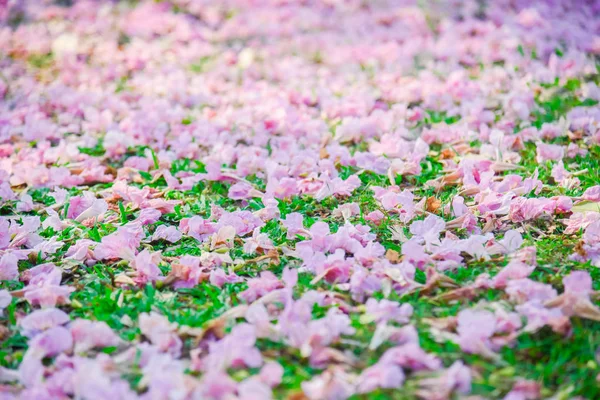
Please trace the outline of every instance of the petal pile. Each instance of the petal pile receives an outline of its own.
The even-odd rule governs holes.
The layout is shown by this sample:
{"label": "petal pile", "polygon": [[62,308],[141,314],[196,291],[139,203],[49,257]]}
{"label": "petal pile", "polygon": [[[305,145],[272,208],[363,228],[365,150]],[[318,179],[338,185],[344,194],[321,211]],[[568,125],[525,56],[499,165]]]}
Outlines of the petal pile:
{"label": "petal pile", "polygon": [[449,399],[466,397],[520,399],[600,397],[600,305],[600,49],[600,1],[557,0],[521,1],[302,0],[114,0],[0,1],[0,399],[207,399],[211,400],[391,398]]}

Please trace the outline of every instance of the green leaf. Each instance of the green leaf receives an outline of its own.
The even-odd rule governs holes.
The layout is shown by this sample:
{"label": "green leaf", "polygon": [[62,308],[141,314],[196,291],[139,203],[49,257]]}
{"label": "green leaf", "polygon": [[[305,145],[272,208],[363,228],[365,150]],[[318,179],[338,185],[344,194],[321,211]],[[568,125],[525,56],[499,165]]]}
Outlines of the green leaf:
{"label": "green leaf", "polygon": [[127,217],[127,213],[123,204],[122,201],[119,201],[118,203],[120,214],[122,225],[125,225],[128,221]]}
{"label": "green leaf", "polygon": [[575,212],[600,212],[600,202],[586,201],[582,201],[572,207],[572,211]]}

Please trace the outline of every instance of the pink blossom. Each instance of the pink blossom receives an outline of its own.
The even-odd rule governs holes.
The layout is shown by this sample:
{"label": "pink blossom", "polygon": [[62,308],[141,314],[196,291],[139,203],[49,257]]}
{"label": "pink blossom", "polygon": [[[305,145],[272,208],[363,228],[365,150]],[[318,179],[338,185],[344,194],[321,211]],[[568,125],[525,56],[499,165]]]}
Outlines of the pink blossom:
{"label": "pink blossom", "polygon": [[303,225],[303,216],[299,213],[291,213],[286,216],[286,218],[281,220],[282,223],[287,230],[287,239],[293,239],[299,234],[307,233],[307,231]]}
{"label": "pink blossom", "polygon": [[47,308],[45,309],[37,310],[22,319],[19,322],[23,335],[31,338],[36,336],[42,332],[57,326],[63,325],[70,321],[69,316],[64,311],[54,308]]}
{"label": "pink blossom", "polygon": [[259,375],[260,380],[266,384],[270,387],[276,387],[281,383],[284,372],[283,368],[278,362],[272,361],[264,364],[262,368]]}
{"label": "pink blossom", "polygon": [[383,213],[378,210],[376,210],[371,212],[365,216],[365,219],[372,222],[376,225],[380,225],[382,221],[385,217]]}
{"label": "pink blossom", "polygon": [[94,256],[98,259],[122,259],[130,261],[134,259],[135,255],[143,237],[143,233],[142,228],[130,222],[129,224],[119,227],[117,231],[102,238],[101,243],[97,245],[94,251]]}
{"label": "pink blossom", "polygon": [[353,216],[360,214],[360,209],[357,203],[346,203],[340,206],[339,206],[333,211],[332,216],[335,217],[342,217],[346,220]]}
{"label": "pink blossom", "polygon": [[227,368],[236,368],[247,367],[254,368],[259,367],[262,363],[262,358],[261,354],[255,346],[256,337],[254,327],[248,324],[241,324],[235,326],[229,335],[219,341],[210,343],[208,356],[202,361],[203,369],[207,371],[223,370]]}
{"label": "pink blossom", "polygon": [[564,158],[564,149],[562,146],[542,143],[541,142],[537,144],[537,154],[536,159],[539,164],[546,161],[558,161]]}
{"label": "pink blossom", "polygon": [[0,257],[0,280],[15,280],[19,277],[18,264],[18,258],[14,255],[10,253],[6,253]]}
{"label": "pink blossom", "polygon": [[156,229],[151,237],[151,241],[164,240],[169,242],[174,243],[178,242],[181,238],[182,234],[175,226],[159,225]]}
{"label": "pink blossom", "polygon": [[413,307],[409,304],[406,303],[401,305],[398,303],[387,300],[386,299],[378,301],[372,298],[366,301],[366,317],[371,320],[373,320],[377,323],[392,321],[400,323],[407,323],[413,311]]}
{"label": "pink blossom", "polygon": [[415,221],[410,226],[410,232],[417,238],[425,242],[425,248],[429,251],[431,251],[433,245],[440,245],[439,237],[440,233],[445,229],[445,222],[440,218],[431,214],[422,221]]}
{"label": "pink blossom", "polygon": [[343,400],[349,398],[354,392],[354,388],[347,374],[342,371],[331,369],[333,370],[328,370],[310,380],[302,383],[302,390],[307,397],[312,400],[326,399],[331,400]]}
{"label": "pink blossom", "polygon": [[240,297],[247,302],[250,303],[272,291],[279,288],[283,287],[283,284],[279,280],[272,272],[268,271],[263,271],[258,278],[252,278],[247,281],[249,288],[239,294]]}
{"label": "pink blossom", "polygon": [[379,362],[381,363],[398,365],[404,368],[417,371],[424,370],[437,370],[442,366],[440,359],[430,354],[428,354],[416,343],[409,342],[400,346],[394,347],[386,351],[381,358]]}
{"label": "pink blossom", "polygon": [[9,306],[12,302],[12,296],[8,291],[3,289],[4,290],[0,290],[0,311],[3,310]]}
{"label": "pink blossom", "polygon": [[357,386],[357,391],[360,393],[368,393],[378,388],[391,389],[396,389],[402,386],[405,376],[402,370],[399,366],[393,364],[387,365],[382,363],[378,363],[364,370],[360,375]]}
{"label": "pink blossom", "polygon": [[95,348],[103,348],[117,345],[121,342],[119,338],[106,323],[102,321],[96,322],[82,319],[78,319],[71,323],[70,328],[74,344],[74,350],[76,353],[85,352]]}
{"label": "pink blossom", "polygon": [[42,307],[53,307],[59,304],[69,304],[69,296],[75,289],[68,286],[61,286],[60,283],[62,279],[62,272],[54,264],[48,263],[39,265],[29,270],[30,278],[28,285],[24,289],[24,298],[33,305],[39,305]]}
{"label": "pink blossom", "polygon": [[485,311],[477,311],[468,309],[461,311],[458,315],[458,325],[457,330],[458,336],[458,342],[462,350],[469,353],[479,353],[483,354],[487,353],[490,346],[490,339],[495,332],[496,328],[496,318],[491,312]]}
{"label": "pink blossom", "polygon": [[179,227],[180,231],[198,240],[199,241],[203,241],[217,230],[215,224],[200,217],[196,216],[190,218],[185,218],[180,221]]}
{"label": "pink blossom", "polygon": [[70,199],[67,217],[76,220],[78,223],[90,218],[96,218],[104,214],[108,208],[106,201],[102,199],[96,199],[93,193],[86,192],[81,196],[77,196]]}
{"label": "pink blossom", "polygon": [[132,266],[137,273],[135,280],[139,285],[143,285],[149,282],[155,282],[162,277],[162,273],[158,266],[161,260],[160,252],[155,252],[151,253],[147,250],[144,250],[135,256],[131,263]]}
{"label": "pink blossom", "polygon": [[168,353],[175,357],[179,357],[181,351],[182,343],[176,332],[178,326],[169,322],[166,317],[163,316],[154,312],[149,313],[142,313],[139,317],[139,324],[141,333],[163,352]]}

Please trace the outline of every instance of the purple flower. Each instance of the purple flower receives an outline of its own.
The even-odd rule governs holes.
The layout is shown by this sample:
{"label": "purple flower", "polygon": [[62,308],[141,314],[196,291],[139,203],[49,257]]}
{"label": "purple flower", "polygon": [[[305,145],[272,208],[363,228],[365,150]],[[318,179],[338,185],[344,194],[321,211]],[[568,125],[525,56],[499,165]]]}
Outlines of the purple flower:
{"label": "purple flower", "polygon": [[64,325],[70,321],[69,316],[64,311],[54,308],[47,308],[45,309],[37,310],[23,318],[19,322],[23,335],[32,338],[42,332],[57,326]]}
{"label": "purple flower", "polygon": [[427,251],[431,251],[431,245],[440,245],[439,237],[440,233],[444,230],[445,226],[444,220],[434,215],[430,215],[424,219],[426,220],[413,222],[410,226],[410,232],[417,238],[425,242],[425,247]]}
{"label": "purple flower", "polygon": [[218,341],[209,343],[209,354],[202,362],[203,369],[206,371],[221,371],[230,368],[240,368],[244,367],[255,368],[259,367],[262,363],[262,356],[259,350],[255,347],[256,337],[255,329],[252,325],[246,324],[239,324],[234,327],[229,335]]}
{"label": "purple flower", "polygon": [[167,241],[171,243],[175,243],[179,241],[182,237],[182,233],[174,226],[160,225],[156,229],[151,237],[150,241],[156,241],[161,239]]}
{"label": "purple flower", "polygon": [[101,321],[91,321],[82,319],[78,319],[70,324],[70,328],[74,343],[74,351],[77,353],[85,352],[95,348],[103,348],[113,346],[117,346],[120,342],[119,338],[105,322]]}
{"label": "purple flower", "polygon": [[12,302],[12,296],[8,291],[3,289],[4,290],[0,290],[0,312],[2,311],[9,306]]}
{"label": "purple flower", "polygon": [[18,258],[14,255],[10,253],[6,253],[0,257],[0,280],[15,280],[19,277],[18,264]]}
{"label": "purple flower", "polygon": [[494,334],[496,330],[496,318],[492,312],[467,309],[459,312],[458,317],[458,325],[457,329],[458,337],[458,343],[463,351],[470,353],[487,353],[491,345],[490,339]]}
{"label": "purple flower", "polygon": [[101,243],[97,245],[94,251],[95,257],[100,260],[109,259],[122,259],[130,261],[134,259],[135,255],[143,237],[143,232],[140,226],[133,223],[128,224],[120,227],[113,233],[102,238]]}
{"label": "purple flower", "polygon": [[248,285],[248,289],[240,293],[239,297],[249,303],[250,303],[272,291],[283,287],[283,283],[270,271],[263,271],[258,278],[252,278],[247,281]]}
{"label": "purple flower", "polygon": [[143,250],[133,258],[131,264],[137,274],[134,280],[138,285],[144,285],[149,282],[155,282],[162,278],[162,273],[158,266],[161,260],[160,252],[155,252],[151,253],[147,250]]}
{"label": "purple flower", "polygon": [[413,307],[409,304],[399,304],[399,303],[387,300],[382,300],[378,301],[372,298],[369,298],[366,303],[366,312],[361,321],[374,321],[379,324],[383,322],[394,321],[400,323],[408,323],[409,319],[413,312]]}
{"label": "purple flower", "polygon": [[403,371],[398,365],[392,364],[387,364],[379,362],[363,371],[358,379],[357,390],[360,393],[367,393],[373,391],[378,388],[389,389],[396,389],[401,387],[405,378]]}
{"label": "purple flower", "polygon": [[177,328],[177,325],[169,322],[167,318],[159,314],[153,312],[151,313],[142,313],[139,317],[139,324],[141,333],[147,338],[161,351],[170,354],[175,357],[179,357],[182,347],[182,343],[176,332]]}

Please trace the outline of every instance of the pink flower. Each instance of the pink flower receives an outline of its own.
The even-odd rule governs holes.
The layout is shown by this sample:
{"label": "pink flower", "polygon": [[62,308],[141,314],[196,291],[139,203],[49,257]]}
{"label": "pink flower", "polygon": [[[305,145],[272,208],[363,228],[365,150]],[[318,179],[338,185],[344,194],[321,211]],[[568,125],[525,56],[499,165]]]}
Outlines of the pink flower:
{"label": "pink flower", "polygon": [[229,188],[228,195],[229,198],[235,200],[241,200],[248,199],[254,197],[262,197],[262,193],[255,189],[253,186],[246,182],[237,182]]}
{"label": "pink flower", "polygon": [[517,260],[513,260],[496,275],[492,281],[495,288],[501,288],[506,287],[508,281],[512,280],[516,280],[526,278],[535,270],[535,266],[530,266],[522,262]]}
{"label": "pink flower", "polygon": [[219,228],[219,229],[216,233],[212,235],[210,243],[210,250],[221,249],[231,249],[233,246],[233,242],[236,235],[236,229],[232,226],[227,225]]}
{"label": "pink flower", "polygon": [[413,307],[409,304],[406,303],[401,305],[399,303],[387,300],[382,300],[378,301],[372,298],[369,298],[366,303],[366,312],[365,317],[378,323],[392,321],[400,323],[407,323],[413,312]]}
{"label": "pink flower", "polygon": [[281,220],[282,223],[287,230],[287,239],[295,239],[297,235],[307,234],[308,232],[303,225],[303,215],[299,213],[291,213],[286,216],[286,218]]}
{"label": "pink flower", "polygon": [[354,394],[355,389],[347,373],[340,369],[334,367],[325,371],[320,375],[315,376],[309,381],[304,381],[302,384],[302,389],[305,395],[311,400],[319,400],[323,399],[332,400],[345,400]]}
{"label": "pink flower", "polygon": [[204,371],[220,371],[229,368],[240,368],[244,367],[255,368],[259,367],[262,363],[262,357],[260,352],[255,346],[256,338],[255,329],[252,325],[246,324],[239,324],[234,327],[229,335],[216,342],[209,343],[209,354],[202,362]]}
{"label": "pink flower", "polygon": [[0,249],[6,249],[9,245],[11,240],[11,236],[9,232],[9,222],[6,218],[2,217],[0,217]]}
{"label": "pink flower", "polygon": [[213,400],[224,400],[233,395],[237,390],[237,383],[224,372],[218,371],[207,371],[202,377],[199,387],[197,391],[200,397]]}
{"label": "pink flower", "polygon": [[437,370],[442,366],[441,361],[436,357],[427,353],[419,347],[418,343],[409,342],[401,346],[394,347],[386,351],[381,358],[379,362],[385,364],[392,365],[397,365],[417,371],[424,370]]}
{"label": "pink flower", "polygon": [[536,400],[541,398],[541,388],[539,383],[534,381],[522,380],[518,380],[513,386],[511,390],[504,398],[504,400]]}
{"label": "pink flower", "polygon": [[246,301],[246,302],[250,303],[272,291],[279,288],[283,287],[283,283],[270,271],[263,271],[260,275],[260,277],[252,278],[247,281],[249,288],[239,294],[239,297]]}
{"label": "pink flower", "polygon": [[12,303],[12,295],[6,290],[2,289],[1,291],[0,289],[0,313]]}
{"label": "pink flower", "polygon": [[341,217],[346,220],[353,216],[360,214],[360,209],[358,203],[346,203],[339,206],[333,211],[332,216],[337,218]]}
{"label": "pink flower", "polygon": [[96,199],[94,194],[90,192],[86,192],[81,196],[77,196],[70,199],[67,215],[68,218],[73,219],[79,222],[92,218],[96,218],[102,216],[108,209],[108,205],[104,199]]}
{"label": "pink flower", "polygon": [[265,252],[268,250],[275,248],[271,240],[267,234],[261,233],[259,228],[256,228],[253,232],[252,237],[244,240],[244,244],[243,249],[245,254],[255,254],[259,250]]}
{"label": "pink flower", "polygon": [[597,186],[593,186],[586,189],[582,196],[583,199],[586,200],[591,201],[600,202],[600,185],[595,185]]}
{"label": "pink flower", "polygon": [[95,348],[103,348],[112,346],[116,346],[120,343],[120,339],[106,323],[102,321],[91,321],[82,319],[78,319],[71,323],[70,328],[74,344],[74,351],[77,353],[85,352]]}
{"label": "pink flower", "polygon": [[365,216],[365,219],[372,222],[376,225],[380,225],[383,220],[385,216],[381,211],[377,210],[371,212]]}
{"label": "pink flower", "polygon": [[439,237],[440,233],[445,229],[445,223],[443,219],[433,215],[430,215],[424,219],[426,220],[413,222],[410,226],[410,232],[417,238],[425,242],[425,247],[427,251],[431,251],[433,245],[440,245]]}
{"label": "pink flower", "polygon": [[70,320],[69,316],[61,310],[54,308],[47,308],[45,309],[37,310],[23,318],[19,322],[23,335],[32,338],[45,331],[54,327],[63,325],[69,322]]}
{"label": "pink flower", "polygon": [[151,237],[151,241],[163,240],[167,241],[171,243],[175,243],[179,241],[182,237],[182,233],[174,226],[163,225],[159,225],[156,229]]}
{"label": "pink flower", "polygon": [[21,212],[27,212],[32,211],[32,210],[34,206],[33,200],[31,196],[27,194],[23,194],[21,197],[19,202],[18,202],[16,207],[16,211]]}
{"label": "pink flower", "polygon": [[24,297],[32,305],[39,305],[42,307],[53,307],[59,304],[69,304],[69,295],[76,289],[66,286],[61,286],[62,272],[54,264],[48,263],[39,265],[33,268],[28,271],[31,277],[29,283],[24,289]]}
{"label": "pink flower", "polygon": [[373,391],[378,388],[389,389],[396,389],[402,386],[405,376],[402,370],[399,366],[392,364],[385,364],[380,362],[364,370],[359,377],[357,385],[357,391],[360,393],[367,393]]}
{"label": "pink flower", "polygon": [[179,357],[182,347],[182,343],[176,332],[177,330],[177,325],[169,322],[166,317],[163,316],[154,312],[149,313],[142,313],[139,317],[139,325],[141,333],[153,343],[162,352],[168,353],[175,357]]}
{"label": "pink flower", "polygon": [[18,258],[14,255],[10,253],[6,253],[0,257],[0,280],[14,280],[18,279],[19,274],[18,267]]}
{"label": "pink flower", "polygon": [[360,178],[356,175],[352,175],[345,181],[338,177],[337,177],[332,180],[326,177],[322,188],[315,194],[315,198],[320,201],[326,198],[334,195],[345,196],[350,196],[354,190],[360,186],[361,184]]}
{"label": "pink flower", "polygon": [[25,357],[34,355],[40,359],[51,356],[55,356],[66,351],[71,350],[73,343],[69,330],[61,326],[57,326],[50,328],[32,338],[29,342],[29,348]]}
{"label": "pink flower", "polygon": [[161,260],[160,252],[155,252],[151,253],[147,250],[144,250],[135,256],[131,263],[137,274],[134,280],[140,285],[144,285],[149,282],[154,283],[162,277],[162,273],[158,266]]}
{"label": "pink flower", "polygon": [[458,337],[458,342],[462,350],[468,353],[476,353],[485,354],[489,351],[490,345],[490,339],[496,331],[496,319],[493,313],[486,311],[479,311],[467,309],[458,313],[458,325],[457,329]]}
{"label": "pink flower", "polygon": [[140,226],[133,223],[128,223],[128,224],[120,227],[113,233],[102,238],[101,242],[94,250],[94,254],[97,259],[122,259],[132,261],[143,237],[143,232]]}
{"label": "pink flower", "polygon": [[191,218],[185,218],[180,221],[179,227],[180,231],[194,238],[199,241],[203,241],[217,230],[215,224],[198,216],[195,216]]}
{"label": "pink flower", "polygon": [[283,368],[278,362],[272,361],[264,364],[262,368],[259,375],[260,380],[266,384],[270,387],[276,387],[281,383],[284,372]]}
{"label": "pink flower", "polygon": [[452,392],[457,392],[461,394],[468,394],[471,390],[471,370],[460,361],[456,361],[447,369],[442,372],[436,377],[423,379],[419,383],[420,388],[419,395],[424,398],[439,399],[444,399],[451,398]]}
{"label": "pink flower", "polygon": [[271,388],[260,380],[255,377],[251,377],[241,382],[238,386],[238,399],[243,400],[265,399],[266,400],[272,399],[272,393]]}
{"label": "pink flower", "polygon": [[152,208],[147,208],[140,210],[138,217],[136,220],[138,222],[142,225],[146,225],[155,223],[159,220],[162,214],[160,211]]}
{"label": "pink flower", "polygon": [[539,164],[546,161],[558,161],[564,159],[564,150],[563,146],[541,143],[541,142],[537,144],[537,150],[536,148],[537,154],[536,159]]}

